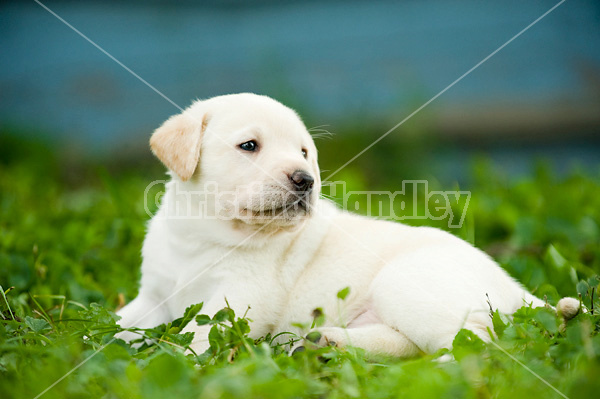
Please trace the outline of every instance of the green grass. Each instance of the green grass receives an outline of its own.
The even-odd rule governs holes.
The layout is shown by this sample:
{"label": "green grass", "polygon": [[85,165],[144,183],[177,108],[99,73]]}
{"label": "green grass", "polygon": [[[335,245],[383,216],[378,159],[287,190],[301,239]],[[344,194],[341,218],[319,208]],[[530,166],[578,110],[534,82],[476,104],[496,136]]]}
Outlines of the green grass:
{"label": "green grass", "polygon": [[[452,362],[441,363],[434,360],[439,354],[408,360],[369,357],[357,349],[321,348],[289,357],[281,347],[271,345],[271,336],[256,342],[247,338],[247,321],[227,310],[198,321],[212,324],[211,351],[197,356],[183,354],[190,337],[178,333],[185,322],[197,322],[193,317],[198,308],[191,309],[186,318],[146,331],[158,343],[136,349],[112,336],[117,330],[113,311],[123,296],[127,301],[136,296],[141,246],[148,217],[143,208],[143,192],[149,181],[164,177],[157,161],[114,163],[58,161],[49,149],[41,145],[3,138],[0,142],[0,284],[5,295],[0,296],[0,397],[5,398],[33,398],[83,361],[90,359],[41,397],[46,398],[103,397],[107,398],[226,397],[433,397],[561,397],[523,366],[534,372],[569,397],[594,398],[600,393],[600,316],[581,313],[563,329],[555,316],[547,310],[522,308],[511,322],[495,314],[496,344],[485,344],[465,330],[455,338]],[[504,178],[481,160],[473,165],[472,197],[464,227],[451,231],[492,254],[516,278],[536,294],[554,304],[562,296],[580,296],[584,304],[591,309],[590,293],[597,293],[600,268],[600,172],[596,170],[557,178],[547,167],[539,167],[532,176],[514,181]],[[398,189],[398,170],[380,163],[377,170],[393,170],[396,177],[372,179],[355,164],[343,176],[351,189]],[[414,221],[447,229],[447,222]],[[327,153],[321,155],[326,169],[334,170],[338,163],[327,164]],[[455,189],[432,182],[433,188]]]}

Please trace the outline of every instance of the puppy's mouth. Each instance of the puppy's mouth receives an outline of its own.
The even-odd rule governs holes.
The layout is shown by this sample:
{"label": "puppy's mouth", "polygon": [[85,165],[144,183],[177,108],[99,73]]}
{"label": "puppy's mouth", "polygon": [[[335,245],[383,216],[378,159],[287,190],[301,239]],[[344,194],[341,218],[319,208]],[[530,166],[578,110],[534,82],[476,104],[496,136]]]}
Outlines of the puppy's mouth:
{"label": "puppy's mouth", "polygon": [[256,207],[248,207],[242,210],[242,219],[254,223],[264,221],[269,221],[274,220],[286,222],[292,222],[296,220],[310,215],[312,206],[310,198],[310,194],[302,194],[290,199],[290,201],[281,203],[277,202],[271,203],[265,206]]}
{"label": "puppy's mouth", "polygon": [[281,215],[285,213],[291,213],[295,214],[300,213],[309,213],[310,205],[307,199],[302,198],[293,202],[270,208],[266,208],[259,210],[250,210],[254,216],[268,215],[266,216],[274,216]]}

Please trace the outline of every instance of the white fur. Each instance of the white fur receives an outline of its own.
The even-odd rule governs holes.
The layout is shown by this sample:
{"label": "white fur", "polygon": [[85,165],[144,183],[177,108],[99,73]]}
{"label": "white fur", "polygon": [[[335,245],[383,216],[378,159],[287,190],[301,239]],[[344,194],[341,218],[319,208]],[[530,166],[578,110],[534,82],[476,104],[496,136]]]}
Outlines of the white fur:
{"label": "white fur", "polygon": [[[204,302],[203,312],[211,315],[229,303],[239,316],[250,306],[251,336],[255,338],[286,331],[303,334],[293,323],[311,324],[313,309],[321,307],[327,317],[320,344],[354,345],[370,351],[398,356],[412,356],[422,351],[427,353],[450,347],[458,329],[467,328],[489,341],[488,328],[492,328],[487,297],[494,308],[509,315],[523,305],[544,306],[543,301],[529,294],[486,254],[462,240],[441,230],[425,227],[411,227],[398,223],[374,220],[340,210],[326,200],[318,199],[318,179],[311,200],[313,205],[309,214],[297,214],[283,220],[258,219],[250,216],[227,220],[201,217],[181,218],[190,206],[173,207],[178,202],[177,192],[199,191],[208,182],[217,182],[220,190],[233,189],[251,183],[283,192],[290,189],[288,174],[298,169],[309,171],[317,180],[319,175],[315,147],[304,125],[292,110],[269,98],[250,94],[219,97],[195,103],[184,113],[200,123],[209,120],[202,141],[198,168],[192,178],[184,182],[173,172],[159,211],[150,222],[144,244],[141,285],[138,297],[119,312],[121,326],[151,327],[180,317],[189,304]],[[192,322],[186,330],[196,332],[192,348],[201,353],[208,348],[208,329]],[[257,154],[247,153],[237,147],[241,142],[258,137],[261,147]],[[335,296],[338,291],[349,286],[352,291],[343,303]],[[253,195],[242,190],[236,200],[248,200]],[[302,157],[301,148],[309,150],[307,160]]]}

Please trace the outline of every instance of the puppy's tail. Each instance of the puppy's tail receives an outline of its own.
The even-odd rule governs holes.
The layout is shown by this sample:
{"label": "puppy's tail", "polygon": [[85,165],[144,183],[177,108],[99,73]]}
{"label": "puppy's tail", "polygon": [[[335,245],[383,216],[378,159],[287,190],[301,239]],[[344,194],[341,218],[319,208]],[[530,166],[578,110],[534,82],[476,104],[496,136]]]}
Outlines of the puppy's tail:
{"label": "puppy's tail", "polygon": [[556,306],[557,313],[565,322],[575,317],[581,310],[581,306],[580,301],[574,298],[569,297],[565,297],[560,299]]}

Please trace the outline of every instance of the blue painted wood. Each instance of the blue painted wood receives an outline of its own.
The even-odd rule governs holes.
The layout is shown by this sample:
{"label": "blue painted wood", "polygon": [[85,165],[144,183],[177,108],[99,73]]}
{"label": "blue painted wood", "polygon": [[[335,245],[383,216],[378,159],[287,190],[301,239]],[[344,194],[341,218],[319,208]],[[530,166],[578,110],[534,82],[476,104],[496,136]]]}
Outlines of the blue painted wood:
{"label": "blue painted wood", "polygon": [[[313,124],[328,123],[351,117],[399,121],[551,7],[556,1],[441,1],[382,1],[266,3],[255,7],[179,6],[133,3],[69,2],[45,2],[49,7],[184,108],[195,98],[233,92],[250,91],[268,94],[301,109]],[[157,125],[177,110],[35,3],[3,4],[0,15],[0,122],[40,127],[55,132],[55,138],[74,140],[101,148],[149,135]],[[600,2],[570,0],[441,97],[431,112],[476,106],[537,105],[565,101],[575,105],[597,99],[600,64]]]}

